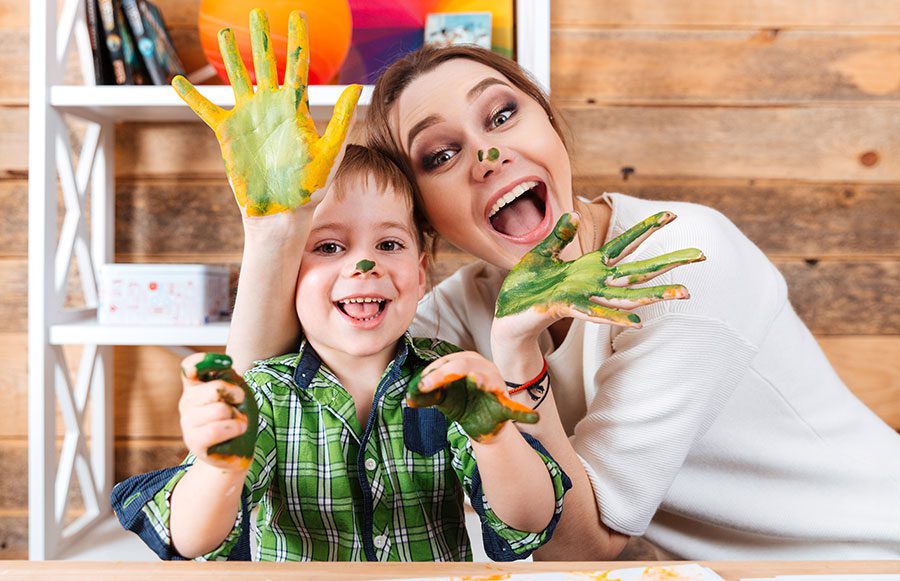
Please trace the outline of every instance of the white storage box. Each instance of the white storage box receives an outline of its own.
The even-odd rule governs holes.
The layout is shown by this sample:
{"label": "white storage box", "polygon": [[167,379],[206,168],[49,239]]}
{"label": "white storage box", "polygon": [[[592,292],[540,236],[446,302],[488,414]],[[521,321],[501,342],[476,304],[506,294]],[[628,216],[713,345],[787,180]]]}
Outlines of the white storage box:
{"label": "white storage box", "polygon": [[121,325],[200,325],[229,318],[229,267],[197,264],[105,264],[100,267],[100,280],[98,318],[100,324]]}

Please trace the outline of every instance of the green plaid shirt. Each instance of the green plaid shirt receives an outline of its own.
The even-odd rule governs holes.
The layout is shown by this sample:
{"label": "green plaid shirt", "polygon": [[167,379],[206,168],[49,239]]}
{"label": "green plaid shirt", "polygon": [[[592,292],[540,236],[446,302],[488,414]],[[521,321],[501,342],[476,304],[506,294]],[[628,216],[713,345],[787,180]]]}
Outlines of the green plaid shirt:
{"label": "green plaid shirt", "polygon": [[[548,540],[562,510],[562,497],[570,482],[558,465],[535,440],[526,437],[546,464],[556,491],[556,512],[549,526],[539,534],[511,529],[493,513],[483,493],[470,441],[456,422],[449,423],[438,410],[409,408],[404,400],[408,384],[415,371],[458,348],[432,339],[412,339],[408,334],[399,342],[397,356],[388,366],[379,382],[365,430],[360,427],[352,398],[304,340],[299,352],[260,362],[244,375],[259,404],[259,429],[254,459],[245,482],[244,495],[246,510],[260,507],[252,530],[256,541],[254,560],[275,561],[327,560],[332,561],[427,561],[472,560],[463,514],[463,491],[469,495],[482,520],[486,550],[492,558],[506,560],[525,557]],[[171,491],[185,472],[180,470],[142,509],[150,528],[165,545],[170,545],[169,506]],[[242,509],[224,543],[200,560],[225,559],[241,535]]]}

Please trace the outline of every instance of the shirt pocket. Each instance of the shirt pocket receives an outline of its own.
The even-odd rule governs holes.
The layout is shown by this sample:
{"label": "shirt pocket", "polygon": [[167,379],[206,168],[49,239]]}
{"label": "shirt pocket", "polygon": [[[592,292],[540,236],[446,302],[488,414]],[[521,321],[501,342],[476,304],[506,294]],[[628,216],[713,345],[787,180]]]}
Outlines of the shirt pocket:
{"label": "shirt pocket", "polygon": [[447,431],[448,423],[446,418],[437,408],[419,408],[403,407],[403,426],[404,444],[407,450],[425,456],[432,456],[448,447]]}

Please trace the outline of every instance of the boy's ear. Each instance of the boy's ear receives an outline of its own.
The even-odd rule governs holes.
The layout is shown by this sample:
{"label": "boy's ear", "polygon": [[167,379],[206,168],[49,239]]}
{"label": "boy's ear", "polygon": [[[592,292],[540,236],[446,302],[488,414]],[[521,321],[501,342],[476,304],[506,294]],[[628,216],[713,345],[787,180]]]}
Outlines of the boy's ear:
{"label": "boy's ear", "polygon": [[427,272],[429,264],[428,252],[421,252],[419,262],[418,299],[421,300],[424,296],[427,290]]}

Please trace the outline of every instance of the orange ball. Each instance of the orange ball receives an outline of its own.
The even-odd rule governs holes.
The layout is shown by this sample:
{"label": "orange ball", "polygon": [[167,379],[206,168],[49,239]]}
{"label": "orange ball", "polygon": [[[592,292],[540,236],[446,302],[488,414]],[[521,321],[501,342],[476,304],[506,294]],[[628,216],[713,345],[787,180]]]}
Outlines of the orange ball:
{"label": "orange ball", "polygon": [[201,42],[206,58],[223,80],[228,80],[219,49],[217,35],[220,29],[228,27],[233,30],[241,56],[251,78],[255,83],[249,28],[249,14],[252,9],[261,8],[267,12],[270,28],[270,37],[277,62],[279,83],[283,80],[286,63],[289,12],[296,10],[304,11],[309,26],[310,50],[309,84],[324,84],[333,80],[346,58],[351,41],[352,21],[348,0],[330,0],[326,2],[319,0],[201,0],[198,25]]}

